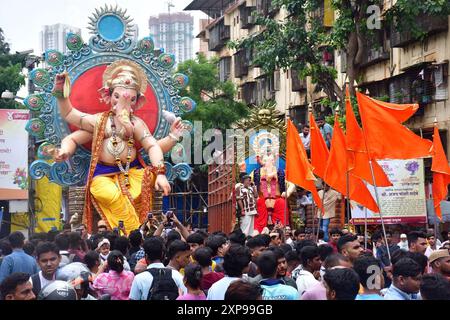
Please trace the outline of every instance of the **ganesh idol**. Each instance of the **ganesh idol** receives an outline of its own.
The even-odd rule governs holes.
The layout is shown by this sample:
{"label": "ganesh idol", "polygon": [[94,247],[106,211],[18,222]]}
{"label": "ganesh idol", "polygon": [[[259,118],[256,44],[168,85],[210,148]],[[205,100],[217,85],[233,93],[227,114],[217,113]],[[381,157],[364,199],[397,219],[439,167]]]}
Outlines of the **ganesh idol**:
{"label": "ganesh idol", "polygon": [[[135,115],[135,111],[142,107],[146,101],[144,94],[147,87],[147,77],[144,70],[137,64],[128,60],[118,60],[107,67],[103,75],[103,86],[99,91],[101,101],[110,107],[109,111],[96,114],[83,113],[74,107],[67,96],[68,84],[67,73],[56,75],[53,95],[57,97],[60,114],[68,123],[80,128],[62,140],[60,148],[54,150],[53,156],[56,161],[65,161],[75,153],[77,146],[91,142],[91,157],[86,186],[86,198],[82,221],[87,224],[88,230],[92,232],[94,221],[93,206],[110,229],[120,226],[118,222],[122,220],[126,235],[133,230],[138,229],[151,209],[153,188],[167,196],[171,190],[166,174],[163,154],[169,151],[178,142],[183,130],[180,117],[176,119],[171,126],[169,135],[161,140],[156,140],[143,120]],[[146,166],[139,151],[142,147],[148,155],[152,165]]]}

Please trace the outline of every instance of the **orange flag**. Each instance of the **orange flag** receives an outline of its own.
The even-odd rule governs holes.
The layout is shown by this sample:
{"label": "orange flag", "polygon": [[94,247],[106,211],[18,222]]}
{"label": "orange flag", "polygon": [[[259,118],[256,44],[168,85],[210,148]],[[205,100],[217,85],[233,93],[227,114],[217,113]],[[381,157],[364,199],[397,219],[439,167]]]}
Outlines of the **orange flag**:
{"label": "orange flag", "polygon": [[427,157],[430,156],[432,142],[426,139],[422,139],[400,123],[397,118],[384,108],[378,106],[367,96],[359,92],[356,92],[363,128],[369,152],[370,159],[406,159]]}
{"label": "orange flag", "polygon": [[[369,162],[369,159],[364,141],[363,133],[358,124],[352,108],[348,90],[347,88],[346,95],[346,138],[348,161],[348,169],[350,173],[364,180],[373,186],[374,184]],[[376,161],[372,161],[372,166],[374,174],[376,186],[385,187],[392,186],[392,184],[381,167]]]}
{"label": "orange flag", "polygon": [[442,145],[437,125],[434,128],[433,143],[433,147],[432,154],[433,152],[432,165],[431,169],[433,172],[433,180],[432,189],[434,206],[436,214],[442,221],[442,214],[440,206],[440,202],[445,199],[446,199],[448,190],[447,187],[450,182],[450,167],[444,151]]}
{"label": "orange flag", "polygon": [[366,96],[377,106],[383,108],[387,111],[401,123],[402,123],[407,120],[418,110],[419,106],[418,104],[395,104],[377,100],[373,98]]}
{"label": "orange flag", "polygon": [[345,141],[345,136],[341,129],[337,115],[336,114],[330,153],[325,174],[324,181],[335,190],[355,201],[374,212],[379,212],[379,209],[370,192],[365,185],[362,180],[352,174],[348,174],[349,182],[349,196],[347,192],[347,171],[348,167],[347,158],[347,149]]}
{"label": "orange flag", "polygon": [[305,149],[295,126],[291,120],[288,120],[287,131],[286,154],[286,167],[285,174],[286,180],[299,186],[311,192],[316,205],[322,209],[322,205],[316,189],[315,182],[316,179],[312,171],[312,166],[308,161]]}
{"label": "orange flag", "polygon": [[310,140],[311,162],[313,169],[314,174],[318,176],[323,179],[325,175],[325,171],[329,155],[329,151],[327,146],[321,133],[320,130],[315,121],[313,114],[310,111],[309,115],[310,135]]}

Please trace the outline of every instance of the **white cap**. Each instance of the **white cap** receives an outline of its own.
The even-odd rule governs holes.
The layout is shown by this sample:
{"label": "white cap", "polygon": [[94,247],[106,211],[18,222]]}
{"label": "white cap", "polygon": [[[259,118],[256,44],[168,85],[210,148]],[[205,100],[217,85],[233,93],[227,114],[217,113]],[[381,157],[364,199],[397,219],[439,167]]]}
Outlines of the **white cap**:
{"label": "white cap", "polygon": [[407,238],[407,235],[406,234],[402,234],[401,233],[400,238]]}
{"label": "white cap", "polygon": [[106,244],[110,245],[110,241],[106,238],[105,238],[99,242],[97,247],[98,249],[101,248],[102,245]]}

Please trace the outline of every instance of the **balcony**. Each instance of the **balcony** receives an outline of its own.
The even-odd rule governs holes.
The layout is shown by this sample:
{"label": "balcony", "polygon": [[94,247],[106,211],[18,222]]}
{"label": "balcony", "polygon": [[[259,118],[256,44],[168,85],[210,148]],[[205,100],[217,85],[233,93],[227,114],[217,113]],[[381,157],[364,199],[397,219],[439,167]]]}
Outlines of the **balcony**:
{"label": "balcony", "polygon": [[390,58],[389,47],[387,44],[386,38],[387,38],[385,29],[383,28],[379,30],[375,30],[369,34],[363,39],[364,43],[364,52],[361,64],[362,67],[364,67],[375,64],[382,61],[389,60]]}
{"label": "balcony", "polygon": [[230,38],[230,26],[226,26],[224,25],[224,21],[223,19],[220,21],[209,30],[209,51],[218,51],[226,45],[227,40],[231,39]]}
{"label": "balcony", "polygon": [[306,79],[300,79],[298,72],[298,71],[292,69],[290,70],[291,74],[291,84],[292,90],[293,92],[297,92],[306,91],[307,89],[307,83]]}
{"label": "balcony", "polygon": [[231,57],[225,57],[219,60],[219,79],[221,82],[225,82],[230,79],[231,67]]}
{"label": "balcony", "polygon": [[244,102],[248,105],[253,105],[257,103],[257,94],[256,90],[257,88],[256,82],[248,82],[243,85],[242,86],[242,98]]}
{"label": "balcony", "polygon": [[240,18],[241,28],[244,29],[250,29],[256,22],[256,17],[252,15],[252,11],[253,13],[257,7],[246,7],[245,4],[240,7]]}
{"label": "balcony", "polygon": [[235,76],[236,78],[240,78],[243,76],[248,74],[248,69],[251,64],[252,52],[252,50],[248,49],[241,49],[241,50],[237,52],[234,56],[234,70]]}
{"label": "balcony", "polygon": [[[416,19],[417,23],[419,29],[426,33],[428,36],[434,34],[441,32],[448,31],[448,16],[437,16],[421,15]],[[411,31],[404,31],[402,32],[395,30],[395,24],[391,29],[391,38],[390,40],[391,44],[391,48],[401,48],[406,46],[418,40],[416,37],[414,37]]]}
{"label": "balcony", "polygon": [[257,0],[256,9],[257,13],[261,15],[266,16],[273,17],[276,13],[279,10],[272,7],[272,0]]}

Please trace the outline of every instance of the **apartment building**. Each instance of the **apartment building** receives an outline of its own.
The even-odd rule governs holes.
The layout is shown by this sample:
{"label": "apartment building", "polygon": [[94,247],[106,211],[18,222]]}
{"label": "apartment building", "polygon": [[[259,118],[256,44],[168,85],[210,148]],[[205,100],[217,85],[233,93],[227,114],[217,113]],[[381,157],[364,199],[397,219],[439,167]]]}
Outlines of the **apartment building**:
{"label": "apartment building", "polygon": [[[450,118],[449,81],[448,65],[450,57],[450,44],[449,17],[422,16],[416,20],[427,34],[423,40],[414,39],[410,31],[400,32],[382,25],[381,29],[375,31],[375,36],[366,39],[362,72],[357,84],[360,89],[374,97],[396,103],[418,103],[420,107],[418,111],[406,124],[411,129],[427,138],[431,138],[434,121],[438,123],[444,148],[449,149],[450,135],[448,129]],[[287,114],[298,124],[307,122],[308,105],[312,104],[316,111],[328,112],[320,103],[325,94],[316,90],[310,79],[300,80],[294,70],[277,71],[272,75],[265,74],[260,67],[252,63],[252,52],[245,50],[236,51],[227,47],[227,42],[237,40],[250,35],[257,36],[262,27],[256,24],[251,12],[255,12],[280,20],[286,18],[286,13],[283,9],[275,10],[271,8],[271,0],[193,0],[185,10],[201,10],[210,17],[209,22],[198,36],[203,43],[208,43],[209,52],[219,57],[220,80],[230,80],[238,86],[237,98],[245,102],[250,106],[254,104],[258,105],[267,100],[274,100],[282,113]],[[336,69],[338,73],[337,83],[343,87],[346,78],[346,56],[338,52],[323,51],[323,63]],[[324,0],[320,12],[325,27],[331,27],[334,17],[329,0]],[[381,10],[385,11],[395,2],[386,0]],[[426,160],[427,166],[431,166],[431,162]]]}

